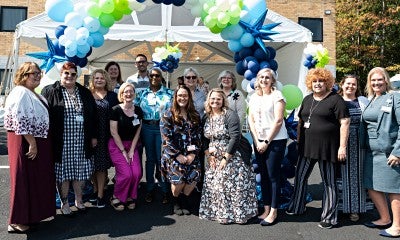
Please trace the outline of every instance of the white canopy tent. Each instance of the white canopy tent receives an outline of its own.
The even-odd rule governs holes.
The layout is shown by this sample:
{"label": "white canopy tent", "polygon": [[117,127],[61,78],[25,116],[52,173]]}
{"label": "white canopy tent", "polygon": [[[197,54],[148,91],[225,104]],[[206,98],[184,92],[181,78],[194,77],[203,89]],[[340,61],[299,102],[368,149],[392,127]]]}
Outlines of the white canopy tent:
{"label": "white canopy tent", "polygon": [[[158,42],[163,43],[168,42],[172,44],[181,43],[186,43],[188,47],[181,60],[179,66],[169,78],[174,79],[182,74],[185,68],[191,66],[197,69],[204,78],[210,82],[211,86],[215,86],[215,80],[222,70],[231,70],[235,72],[235,67],[233,59],[233,53],[227,48],[227,42],[222,39],[219,34],[213,34],[204,26],[199,18],[194,18],[188,8],[161,4],[154,4],[146,7],[144,11],[132,13],[113,25],[105,36],[105,44],[99,48],[94,48],[92,53],[88,58],[88,68],[103,68],[108,61],[117,61],[121,66],[124,79],[134,73],[133,61],[135,53],[129,53],[130,49],[143,45],[151,55],[154,51],[151,42]],[[307,70],[302,64],[303,50],[308,42],[312,40],[312,33],[307,29],[269,9],[265,24],[276,22],[282,23],[273,30],[280,34],[270,36],[274,41],[266,41],[266,45],[273,47],[277,53],[276,59],[279,65],[278,72],[280,81],[284,84],[296,84],[304,90],[304,75]],[[52,21],[45,12],[19,23],[16,28],[13,56],[9,62],[12,67],[11,71],[15,71],[19,63],[30,58],[27,57],[19,57],[19,46],[22,41],[39,47],[46,51],[47,47],[45,39],[46,32],[52,40],[55,36],[54,29],[63,23]],[[195,44],[209,52],[208,56],[194,60],[192,51]],[[239,86],[243,78],[237,76]],[[216,56],[224,61],[213,61]],[[121,54],[126,55],[124,59],[118,59]]]}

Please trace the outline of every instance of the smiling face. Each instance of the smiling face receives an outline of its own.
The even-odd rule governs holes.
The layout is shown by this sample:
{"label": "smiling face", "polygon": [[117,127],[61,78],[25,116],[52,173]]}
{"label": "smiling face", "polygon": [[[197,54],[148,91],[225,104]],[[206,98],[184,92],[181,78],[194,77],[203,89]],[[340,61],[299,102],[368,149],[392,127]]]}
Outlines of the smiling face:
{"label": "smiling face", "polygon": [[33,91],[38,86],[39,86],[42,75],[42,73],[39,68],[38,70],[36,67],[32,67],[32,68],[29,72],[25,73],[27,74],[27,78],[25,83],[25,87]]}
{"label": "smiling face", "polygon": [[75,69],[73,68],[69,68],[71,69],[66,69],[61,72],[61,85],[67,88],[71,88],[76,86],[75,85],[77,77],[77,73]]}
{"label": "smiling face", "polygon": [[151,70],[150,75],[149,73],[150,83],[151,86],[155,86],[157,87],[161,86],[162,82],[162,78],[160,77],[162,77],[159,72],[155,70]]}
{"label": "smiling face", "polygon": [[223,95],[222,97],[221,93],[216,92],[212,92],[209,98],[209,102],[210,106],[213,111],[220,111],[222,109],[224,100]]}
{"label": "smiling face", "polygon": [[223,88],[228,88],[232,89],[232,87],[233,79],[231,75],[227,74],[225,76],[221,77],[221,84]]}
{"label": "smiling face", "polygon": [[108,68],[108,72],[109,74],[111,79],[117,79],[120,73],[118,67],[116,65],[112,65]]}
{"label": "smiling face", "polygon": [[371,75],[371,82],[370,80],[371,87],[374,93],[378,95],[380,95],[385,92],[387,88],[387,84],[385,80],[385,77],[380,73],[373,73],[375,74]]}
{"label": "smiling face", "polygon": [[130,86],[132,85],[128,85],[123,89],[122,94],[123,103],[124,102],[132,102],[135,98],[135,91],[134,87]]}
{"label": "smiling face", "polygon": [[355,97],[356,95],[357,87],[358,87],[357,83],[357,79],[352,77],[349,77],[345,79],[342,85],[342,90],[344,95],[346,95],[350,97]]}
{"label": "smiling face", "polygon": [[271,73],[269,72],[265,72],[258,76],[259,81],[259,85],[261,89],[271,89],[274,82],[274,80]]}
{"label": "smiling face", "polygon": [[316,79],[312,81],[312,92],[313,90],[314,94],[319,95],[323,95],[327,92],[327,88],[326,83],[324,80]]}
{"label": "smiling face", "polygon": [[137,68],[139,72],[146,72],[147,70],[148,63],[146,58],[142,56],[138,56],[135,60],[135,65]]}
{"label": "smiling face", "polygon": [[106,89],[106,80],[103,74],[99,72],[98,72],[94,75],[93,80],[93,82],[94,88],[99,89]]}
{"label": "smiling face", "polygon": [[197,77],[195,73],[190,71],[184,76],[184,84],[193,91],[193,89],[195,89],[197,85]]}
{"label": "smiling face", "polygon": [[176,100],[176,101],[178,105],[181,109],[186,109],[188,104],[189,98],[189,94],[187,90],[183,88],[181,88],[177,91]]}

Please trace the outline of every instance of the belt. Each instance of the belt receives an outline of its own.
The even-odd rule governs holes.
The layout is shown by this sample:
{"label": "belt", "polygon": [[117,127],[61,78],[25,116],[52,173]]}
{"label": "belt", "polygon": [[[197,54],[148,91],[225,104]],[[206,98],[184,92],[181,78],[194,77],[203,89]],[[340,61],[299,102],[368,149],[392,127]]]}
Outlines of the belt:
{"label": "belt", "polygon": [[149,125],[159,125],[160,124],[160,120],[143,120],[143,123]]}

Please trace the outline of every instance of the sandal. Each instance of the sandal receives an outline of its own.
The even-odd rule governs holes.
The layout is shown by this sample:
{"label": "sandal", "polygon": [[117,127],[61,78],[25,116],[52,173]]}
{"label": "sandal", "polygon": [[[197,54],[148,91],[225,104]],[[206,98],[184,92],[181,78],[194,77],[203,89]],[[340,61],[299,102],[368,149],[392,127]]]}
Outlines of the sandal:
{"label": "sandal", "polygon": [[113,197],[111,197],[110,202],[111,205],[115,210],[119,211],[123,211],[125,208],[124,204],[117,198]]}
{"label": "sandal", "polygon": [[28,233],[30,231],[30,227],[25,225],[17,224],[9,224],[8,227],[8,233],[13,234],[21,234]]}
{"label": "sandal", "polygon": [[136,205],[136,201],[133,199],[128,199],[126,203],[127,208],[131,210],[135,209]]}

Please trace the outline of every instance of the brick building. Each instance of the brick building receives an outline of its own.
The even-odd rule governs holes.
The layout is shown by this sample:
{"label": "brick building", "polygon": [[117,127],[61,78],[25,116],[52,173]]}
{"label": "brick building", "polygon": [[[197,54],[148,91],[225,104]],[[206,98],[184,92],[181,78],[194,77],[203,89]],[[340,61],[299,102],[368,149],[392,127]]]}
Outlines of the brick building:
{"label": "brick building", "polygon": [[[268,8],[282,15],[291,20],[309,28],[313,33],[313,41],[322,43],[329,51],[332,58],[330,66],[333,71],[335,70],[335,48],[336,44],[335,39],[335,1],[331,0],[268,0],[267,3]],[[0,37],[1,41],[0,48],[0,79],[7,62],[8,57],[12,50],[15,25],[18,21],[32,17],[44,11],[45,0],[0,0]],[[151,56],[145,45],[140,45],[126,53],[117,55],[115,59],[120,59],[126,61],[133,61],[135,52],[142,52]],[[24,55],[29,52],[42,51],[44,50],[22,42],[19,49],[20,55]],[[210,53],[196,45],[192,50],[193,54],[193,59],[188,59],[188,61],[195,61],[203,55],[209,55]],[[210,60],[217,61],[226,61],[226,59],[219,59],[216,55],[215,59],[211,58]],[[185,50],[185,44],[180,45],[181,50]]]}

